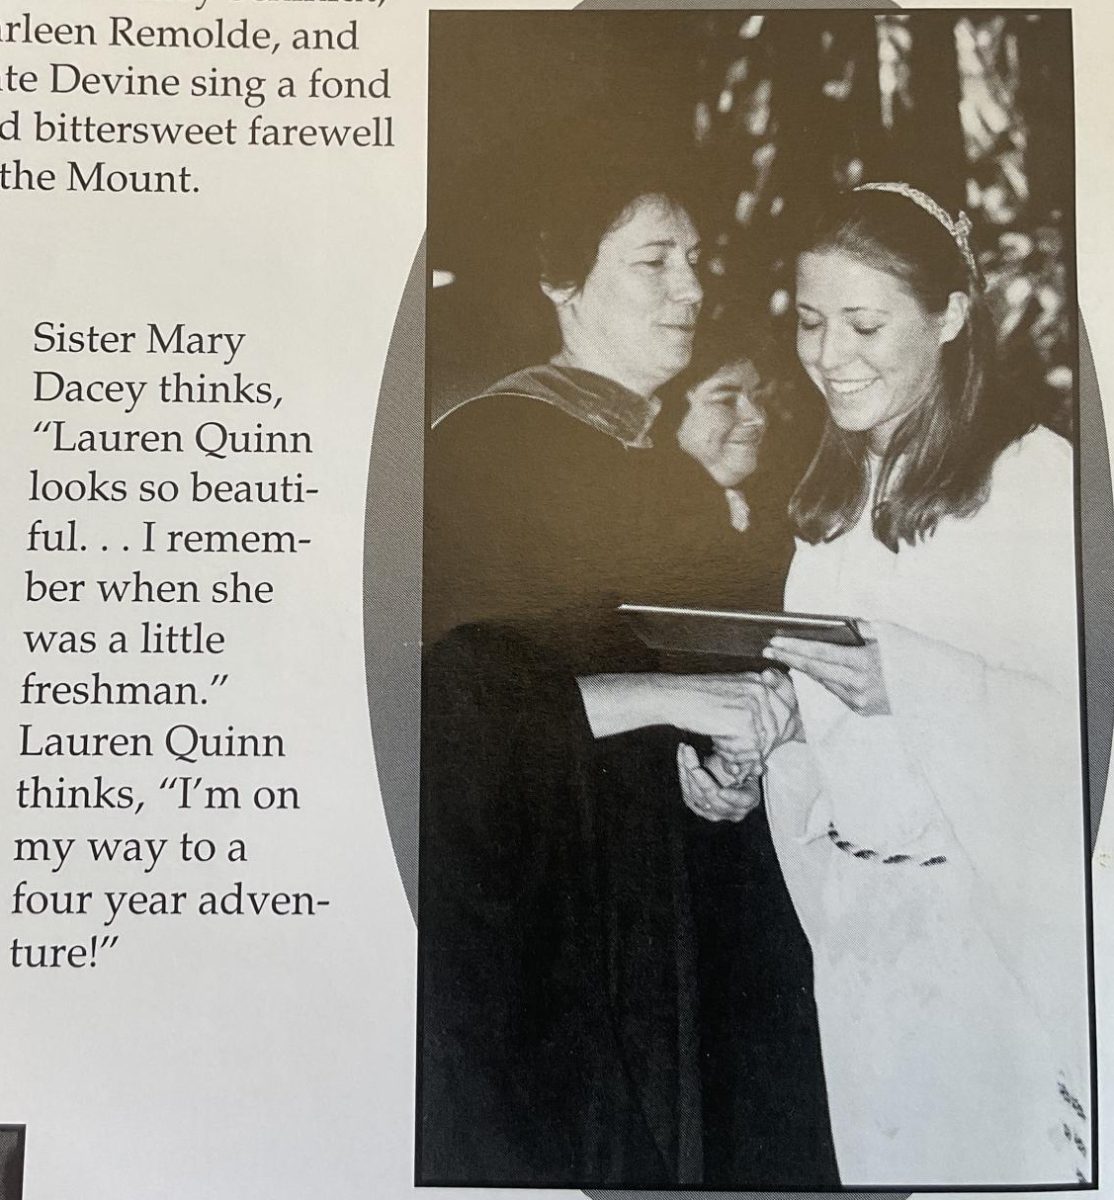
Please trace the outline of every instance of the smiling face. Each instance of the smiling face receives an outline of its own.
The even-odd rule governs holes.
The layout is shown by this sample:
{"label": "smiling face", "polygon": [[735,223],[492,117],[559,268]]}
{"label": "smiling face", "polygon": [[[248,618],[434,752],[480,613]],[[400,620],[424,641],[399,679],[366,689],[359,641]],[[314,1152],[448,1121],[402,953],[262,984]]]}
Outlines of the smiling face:
{"label": "smiling face", "polygon": [[962,322],[958,299],[953,298],[948,313],[930,314],[898,278],[840,250],[825,250],[802,253],[797,268],[797,350],[801,363],[825,399],[831,421],[842,430],[866,433],[871,450],[882,454],[901,421],[930,395],[939,369],[942,345],[955,337]]}
{"label": "smiling face", "polygon": [[754,399],[761,382],[757,370],[749,361],[740,361],[724,366],[689,390],[687,397],[689,408],[678,430],[677,438],[681,448],[702,464],[721,487],[735,488],[752,474],[758,466],[758,455],[767,425],[764,411]]}
{"label": "smiling face", "polygon": [[564,346],[554,362],[589,370],[618,382],[639,394],[649,396],[685,368],[691,356],[694,331],[703,296],[697,273],[700,247],[699,236],[687,212],[661,196],[647,196],[637,199],[601,239],[595,263],[579,289],[542,286],[556,306]]}

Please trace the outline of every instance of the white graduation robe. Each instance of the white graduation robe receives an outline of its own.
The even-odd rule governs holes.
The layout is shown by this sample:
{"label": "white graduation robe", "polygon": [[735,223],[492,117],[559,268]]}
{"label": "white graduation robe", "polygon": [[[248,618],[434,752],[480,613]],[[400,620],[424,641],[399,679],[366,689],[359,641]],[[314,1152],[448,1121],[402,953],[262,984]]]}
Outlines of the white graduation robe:
{"label": "white graduation robe", "polygon": [[837,1157],[844,1186],[1045,1184],[1090,1179],[1085,861],[1072,456],[1068,443],[1040,428],[1003,453],[994,469],[989,500],[972,518],[943,520],[932,538],[893,554],[872,536],[868,510],[853,529],[828,545],[799,544],[786,587],[789,611],[843,614],[871,621],[879,641],[891,716],[861,717],[799,671],[793,674],[807,740],[781,748],[771,759],[766,802],[780,862],[814,954],[816,994]]}

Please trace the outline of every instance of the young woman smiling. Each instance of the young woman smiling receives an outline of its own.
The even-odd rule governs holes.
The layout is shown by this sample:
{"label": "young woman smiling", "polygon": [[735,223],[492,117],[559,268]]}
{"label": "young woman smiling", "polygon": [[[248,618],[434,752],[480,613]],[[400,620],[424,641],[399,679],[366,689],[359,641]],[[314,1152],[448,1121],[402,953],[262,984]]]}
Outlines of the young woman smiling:
{"label": "young woman smiling", "polygon": [[858,617],[866,645],[851,648],[777,638],[767,654],[791,669],[803,735],[772,754],[766,808],[798,916],[812,944],[823,1055],[840,1177],[849,1186],[985,1186],[1073,1184],[1091,1179],[1085,873],[1072,447],[1025,416],[1023,403],[991,386],[991,332],[964,216],[956,221],[925,194],[903,184],[872,184],[843,197],[817,227],[797,260],[797,354],[828,408],[822,445],[790,504],[799,542],[786,587],[786,608]]}

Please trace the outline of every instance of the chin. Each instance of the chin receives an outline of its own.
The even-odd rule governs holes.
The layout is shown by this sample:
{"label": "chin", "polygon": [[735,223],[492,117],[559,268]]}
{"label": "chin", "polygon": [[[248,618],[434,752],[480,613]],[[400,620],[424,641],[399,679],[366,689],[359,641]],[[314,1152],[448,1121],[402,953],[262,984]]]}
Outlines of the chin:
{"label": "chin", "polygon": [[679,345],[674,349],[663,347],[659,349],[659,374],[663,374],[667,383],[687,368],[691,360],[692,354],[691,343],[683,345]]}
{"label": "chin", "polygon": [[744,480],[755,472],[759,464],[759,445],[750,444],[749,445],[731,448],[723,456],[723,465]]}
{"label": "chin", "polygon": [[864,419],[860,414],[837,414],[829,411],[829,415],[833,424],[842,431],[848,433],[869,433],[878,422],[873,419]]}
{"label": "chin", "polygon": [[710,472],[717,483],[724,488],[737,488],[747,480],[757,470],[757,459],[751,454],[746,460],[733,458],[719,461]]}

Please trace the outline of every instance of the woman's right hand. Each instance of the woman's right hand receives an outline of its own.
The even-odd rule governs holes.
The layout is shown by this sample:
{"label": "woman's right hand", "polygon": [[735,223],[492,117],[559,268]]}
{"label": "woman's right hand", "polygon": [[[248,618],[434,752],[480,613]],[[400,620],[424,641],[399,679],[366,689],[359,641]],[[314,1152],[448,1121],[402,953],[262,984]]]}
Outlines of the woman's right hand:
{"label": "woman's right hand", "polygon": [[763,761],[781,741],[789,715],[761,675],[752,672],[734,675],[659,676],[657,684],[662,723],[712,738],[721,757],[730,762]]}
{"label": "woman's right hand", "polygon": [[757,673],[702,675],[647,674],[591,676],[578,679],[590,726],[597,738],[648,726],[666,725],[714,739],[719,754],[728,761],[762,763],[773,749],[794,736],[796,708],[789,683],[776,671]]}

